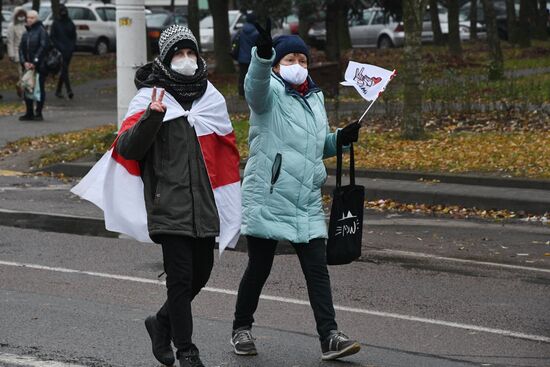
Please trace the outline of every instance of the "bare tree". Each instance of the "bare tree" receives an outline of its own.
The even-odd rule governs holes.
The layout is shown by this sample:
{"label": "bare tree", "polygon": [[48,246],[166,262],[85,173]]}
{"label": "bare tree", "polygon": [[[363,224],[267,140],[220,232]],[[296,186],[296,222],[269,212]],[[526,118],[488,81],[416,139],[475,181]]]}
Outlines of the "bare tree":
{"label": "bare tree", "polygon": [[199,44],[199,48],[201,47],[200,42],[200,18],[199,13],[198,0],[188,0],[188,24],[190,29],[195,36]]}
{"label": "bare tree", "polygon": [[425,0],[403,0],[403,17],[405,33],[405,42],[403,58],[404,62],[402,75],[404,83],[404,97],[403,116],[401,129],[401,133],[404,138],[413,139],[423,138],[424,130],[422,118],[422,78],[421,39],[423,12]]}
{"label": "bare tree", "polygon": [[216,66],[215,71],[218,73],[233,73],[235,70],[233,61],[230,55],[230,42],[231,42],[229,30],[228,9],[228,0],[208,0],[208,4],[213,18],[214,32],[214,53],[216,61]]}
{"label": "bare tree", "polygon": [[449,50],[451,55],[456,58],[462,58],[462,50],[459,29],[459,4],[458,0],[447,0],[448,8],[448,40]]}
{"label": "bare tree", "polygon": [[[3,59],[4,55],[4,48],[3,37],[0,37],[0,60]],[[3,8],[3,0],[0,0],[0,15]],[[2,29],[2,24],[3,18],[4,17],[0,16],[0,29]]]}
{"label": "bare tree", "polygon": [[494,6],[492,0],[482,0],[487,30],[487,41],[489,46],[491,59],[489,67],[489,72],[488,76],[489,80],[495,80],[502,79],[504,74],[503,58],[497,26]]}
{"label": "bare tree", "polygon": [[429,0],[429,7],[431,23],[432,24],[433,40],[434,44],[439,45],[443,45],[445,42],[443,35],[439,18],[438,5],[438,0]]}
{"label": "bare tree", "polygon": [[515,9],[515,0],[506,0],[507,22],[507,29],[508,41],[513,44],[518,44],[518,18]]}
{"label": "bare tree", "polygon": [[170,10],[171,12],[175,12],[175,0],[170,0]]}
{"label": "bare tree", "polygon": [[545,0],[538,0],[538,7],[535,3],[536,19],[536,30],[535,35],[537,39],[544,40],[548,40],[548,32],[547,28],[548,22],[548,15],[546,7],[547,1]]}
{"label": "bare tree", "polygon": [[470,15],[470,40],[474,40],[478,39],[477,28],[477,11],[478,5],[477,7],[478,1],[476,0],[471,0]]}
{"label": "bare tree", "polygon": [[529,23],[531,11],[530,10],[530,0],[520,0],[519,22],[518,37],[518,42],[519,46],[525,48],[531,46],[530,37],[530,25]]}
{"label": "bare tree", "polygon": [[350,4],[348,0],[326,0],[326,55],[328,60],[335,61],[339,61],[341,50],[352,48],[347,19],[348,12],[350,8]]}
{"label": "bare tree", "polygon": [[40,0],[32,0],[32,9],[38,12],[40,8]]}

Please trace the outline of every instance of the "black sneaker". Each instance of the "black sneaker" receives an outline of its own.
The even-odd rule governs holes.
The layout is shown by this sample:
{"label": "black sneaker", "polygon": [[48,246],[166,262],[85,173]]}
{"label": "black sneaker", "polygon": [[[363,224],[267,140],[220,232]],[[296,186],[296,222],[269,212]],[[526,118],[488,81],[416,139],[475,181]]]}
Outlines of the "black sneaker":
{"label": "black sneaker", "polygon": [[189,351],[185,352],[178,352],[178,359],[180,367],[205,367],[199,357],[199,351],[194,345]]}
{"label": "black sneaker", "polygon": [[254,338],[252,337],[251,330],[247,328],[240,328],[233,331],[231,341],[230,339],[231,344],[234,348],[234,352],[238,355],[257,355],[257,351],[254,342]]}
{"label": "black sneaker", "polygon": [[171,345],[170,330],[168,330],[157,320],[156,316],[148,316],[145,321],[145,325],[151,339],[152,345],[152,351],[155,358],[163,365],[172,366],[175,362],[175,357]]}
{"label": "black sneaker", "polygon": [[21,121],[31,121],[35,118],[33,117],[35,116],[26,114],[19,117],[20,122]]}
{"label": "black sneaker", "polygon": [[331,360],[351,355],[357,353],[360,349],[360,345],[357,341],[351,340],[346,335],[339,331],[333,330],[330,334],[325,340],[321,342],[322,354],[322,360]]}

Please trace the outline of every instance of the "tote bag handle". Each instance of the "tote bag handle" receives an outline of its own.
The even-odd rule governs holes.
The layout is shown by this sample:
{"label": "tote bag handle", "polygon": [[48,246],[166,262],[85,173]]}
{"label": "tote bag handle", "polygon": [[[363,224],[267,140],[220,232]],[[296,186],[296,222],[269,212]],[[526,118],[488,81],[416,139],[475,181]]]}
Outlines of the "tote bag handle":
{"label": "tote bag handle", "polygon": [[[342,171],[342,165],[343,147],[340,141],[340,137],[338,133],[337,138],[337,162],[336,183],[336,187],[341,187]],[[353,143],[350,143],[350,170],[349,168],[350,185],[355,185],[355,169],[354,154]]]}

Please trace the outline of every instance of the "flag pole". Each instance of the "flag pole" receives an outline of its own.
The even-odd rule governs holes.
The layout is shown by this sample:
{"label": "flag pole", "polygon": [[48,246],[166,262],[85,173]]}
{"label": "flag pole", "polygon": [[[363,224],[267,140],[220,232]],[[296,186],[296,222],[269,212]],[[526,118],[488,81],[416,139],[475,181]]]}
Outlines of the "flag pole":
{"label": "flag pole", "polygon": [[361,122],[361,121],[369,110],[376,100],[375,98],[370,104],[366,110],[363,114],[358,121],[360,124]]}

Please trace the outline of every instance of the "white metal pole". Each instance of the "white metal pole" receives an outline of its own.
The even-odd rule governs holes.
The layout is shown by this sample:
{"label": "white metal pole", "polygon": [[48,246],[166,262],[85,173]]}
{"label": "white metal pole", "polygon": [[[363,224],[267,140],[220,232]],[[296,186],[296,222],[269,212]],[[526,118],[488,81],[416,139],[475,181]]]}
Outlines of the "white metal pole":
{"label": "white metal pole", "polygon": [[116,0],[116,9],[117,67],[117,106],[118,128],[120,126],[129,106],[129,103],[135,94],[136,90],[134,83],[135,70],[147,62],[146,43],[145,10],[144,6],[145,0]]}

